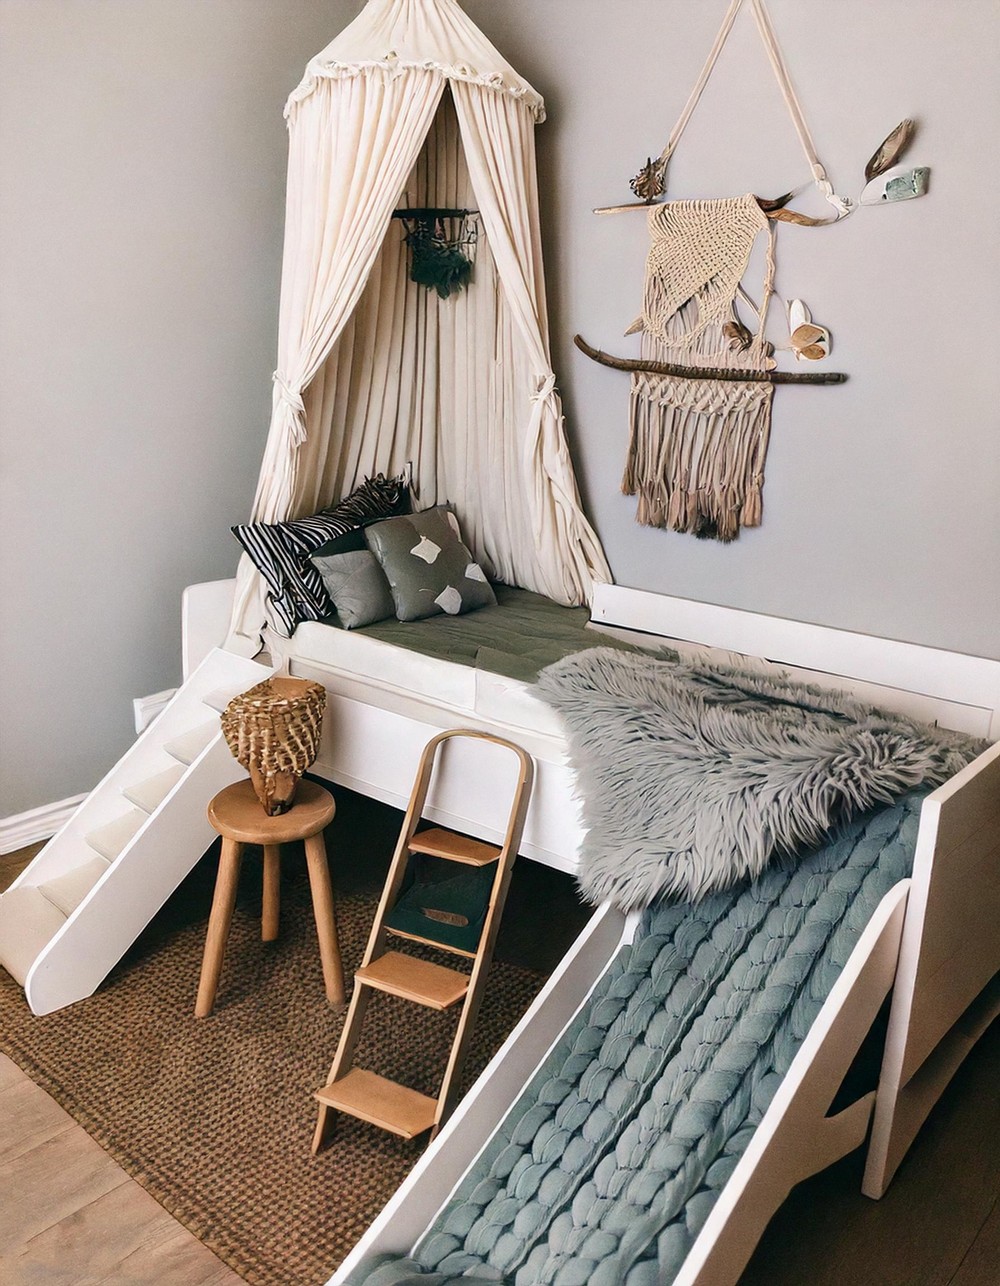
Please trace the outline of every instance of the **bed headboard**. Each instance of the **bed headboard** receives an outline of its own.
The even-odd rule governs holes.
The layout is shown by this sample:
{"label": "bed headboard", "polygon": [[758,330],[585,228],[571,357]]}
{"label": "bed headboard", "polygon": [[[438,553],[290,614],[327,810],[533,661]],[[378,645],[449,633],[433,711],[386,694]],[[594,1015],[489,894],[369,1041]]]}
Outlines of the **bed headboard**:
{"label": "bed headboard", "polygon": [[992,740],[1000,739],[1000,661],[978,657],[619,586],[596,585],[590,616],[595,626],[616,627],[686,643],[736,652],[777,663],[820,685],[848,689],[858,697],[923,720]]}

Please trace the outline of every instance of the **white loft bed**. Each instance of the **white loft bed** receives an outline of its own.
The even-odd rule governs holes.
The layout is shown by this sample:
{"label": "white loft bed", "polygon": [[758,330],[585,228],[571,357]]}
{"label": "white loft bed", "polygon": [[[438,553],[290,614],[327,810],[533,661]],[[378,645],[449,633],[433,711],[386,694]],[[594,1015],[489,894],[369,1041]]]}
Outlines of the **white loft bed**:
{"label": "white loft bed", "polygon": [[[426,497],[453,501],[459,513],[479,509],[480,530],[496,529],[495,552],[526,584],[571,598],[605,570],[600,543],[578,507],[545,330],[533,135],[542,101],[450,0],[370,0],[358,18],[313,60],[289,103],[290,177],[276,395],[253,516],[260,523],[311,512],[339,478],[357,483],[358,460],[390,460],[400,449],[397,431],[428,389],[436,406],[405,431]],[[1000,770],[995,750],[925,803],[916,874],[888,895],[825,1008],[749,1152],[688,1261],[683,1280],[724,1283],[791,1182],[861,1142],[872,1110],[868,1099],[828,1123],[823,1116],[841,1070],[897,972],[900,939],[903,946],[868,1190],[879,1191],[960,1054],[965,1037],[946,1036],[998,969],[997,946],[991,930],[1000,902],[995,876]],[[527,857],[572,870],[581,833],[563,735],[523,685],[417,664],[343,638],[353,655],[332,657],[316,626],[302,626],[283,653],[290,672],[322,681],[330,697],[317,773],[379,799],[403,805],[424,743],[444,728],[475,727],[516,741],[534,756],[538,770],[522,850]],[[599,590],[593,613],[599,622],[750,654],[836,676],[835,685],[982,736],[1000,737],[1000,664],[626,590]],[[610,910],[596,917],[580,943],[363,1244],[365,1249],[408,1250],[631,928]],[[402,246],[384,235],[402,190],[410,208],[477,208],[483,225],[476,273],[489,272],[496,287],[457,297],[468,325],[448,320],[414,329],[405,320],[414,304]],[[434,820],[494,841],[503,830],[488,771],[472,753],[447,761],[428,802]],[[255,641],[262,616],[257,577],[245,560],[234,614],[229,585],[211,644],[232,631],[232,649]],[[352,148],[325,147],[337,165],[315,165],[315,140],[348,135],[376,116],[392,123],[359,168]],[[506,488],[484,486],[486,452],[508,459]],[[436,387],[427,354],[456,348],[455,362]],[[211,605],[215,590],[189,593],[189,644],[197,632],[195,602]],[[503,337],[503,380],[495,380],[497,335]],[[389,352],[389,335],[410,337]]]}
{"label": "white loft bed", "polygon": [[[913,875],[890,890],[864,933],[676,1279],[675,1286],[722,1286],[736,1281],[765,1226],[794,1184],[861,1145],[872,1128],[863,1191],[880,1197],[927,1114],[970,1048],[1000,1010],[1000,937],[1000,745],[994,745],[923,803]],[[573,869],[580,827],[562,736],[529,712],[534,699],[513,680],[479,681],[442,671],[449,699],[434,699],[427,670],[424,691],[405,690],[393,681],[402,662],[393,648],[362,665],[368,675],[317,659],[317,640],[300,628],[285,652],[289,671],[320,680],[329,692],[328,718],[316,773],[382,801],[404,804],[420,749],[434,732],[447,727],[476,727],[517,739],[537,758],[538,776],[522,853],[562,869]],[[599,586],[592,609],[593,623],[768,659],[821,685],[841,688],[891,709],[995,741],[1000,737],[1000,662],[612,586]],[[444,1129],[329,1283],[334,1286],[373,1253],[409,1253],[619,948],[635,931],[635,921],[606,906],[596,916]],[[430,800],[434,819],[489,839],[500,830],[482,765],[467,761],[449,766]],[[832,1118],[825,1113],[888,991],[895,987],[879,1088]],[[186,648],[198,652],[198,611],[217,589],[193,586],[186,611]]]}

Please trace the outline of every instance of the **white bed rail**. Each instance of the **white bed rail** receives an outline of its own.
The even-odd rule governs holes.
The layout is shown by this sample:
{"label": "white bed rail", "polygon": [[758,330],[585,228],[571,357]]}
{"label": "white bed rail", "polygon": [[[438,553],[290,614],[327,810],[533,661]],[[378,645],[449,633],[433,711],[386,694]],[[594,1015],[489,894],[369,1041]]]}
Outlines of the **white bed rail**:
{"label": "white bed rail", "polygon": [[894,710],[992,740],[1000,739],[1000,661],[917,645],[614,585],[597,585],[592,608],[592,622],[733,651],[813,672],[811,676],[852,690]]}
{"label": "white bed rail", "polygon": [[185,681],[214,648],[222,648],[226,638],[232,611],[236,582],[235,578],[189,585],[182,591],[181,612],[182,674]]}
{"label": "white bed rail", "polygon": [[863,1191],[871,1197],[881,1197],[924,1120],[974,1043],[1000,1011],[1000,854],[1000,742],[923,801],[910,900],[903,936]]}

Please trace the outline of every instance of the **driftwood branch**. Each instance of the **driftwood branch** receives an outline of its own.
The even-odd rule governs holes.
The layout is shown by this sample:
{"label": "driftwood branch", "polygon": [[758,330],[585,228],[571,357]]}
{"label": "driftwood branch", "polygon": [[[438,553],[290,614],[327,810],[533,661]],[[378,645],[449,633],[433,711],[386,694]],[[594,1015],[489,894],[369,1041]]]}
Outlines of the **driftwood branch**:
{"label": "driftwood branch", "polygon": [[638,201],[606,207],[594,208],[592,212],[597,215],[611,215],[629,211],[642,209],[648,211],[664,202],[657,200],[655,201]]}
{"label": "driftwood branch", "polygon": [[[787,193],[775,199],[768,199],[757,196],[755,200],[769,219],[791,223],[806,227],[824,226],[838,221],[838,215],[821,218],[806,215],[786,208],[787,202],[792,199],[795,193]],[[649,210],[665,203],[662,199],[655,200],[643,200],[614,206],[595,208],[592,213],[599,215],[611,215],[638,209]]]}
{"label": "driftwood branch", "polygon": [[847,374],[836,372],[799,373],[778,371],[759,371],[709,367],[703,368],[667,363],[620,358],[609,355],[589,345],[580,335],[575,335],[573,341],[582,352],[596,362],[614,369],[629,372],[637,371],[685,378],[715,380],[734,382],[766,382],[776,384],[798,384],[827,385],[844,383],[848,378]]}

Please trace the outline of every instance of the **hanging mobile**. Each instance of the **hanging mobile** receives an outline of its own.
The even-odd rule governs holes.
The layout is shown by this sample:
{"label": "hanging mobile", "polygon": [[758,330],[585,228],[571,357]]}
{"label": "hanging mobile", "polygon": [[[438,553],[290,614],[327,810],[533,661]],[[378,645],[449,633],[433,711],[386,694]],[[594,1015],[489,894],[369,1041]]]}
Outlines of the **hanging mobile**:
{"label": "hanging mobile", "polygon": [[[433,290],[443,299],[467,286],[472,278],[475,246],[478,240],[478,224],[475,210],[413,207],[393,211],[393,217],[403,220],[406,230],[404,241],[410,252],[410,279],[417,284]],[[473,251],[472,257],[465,252],[466,246]]]}

